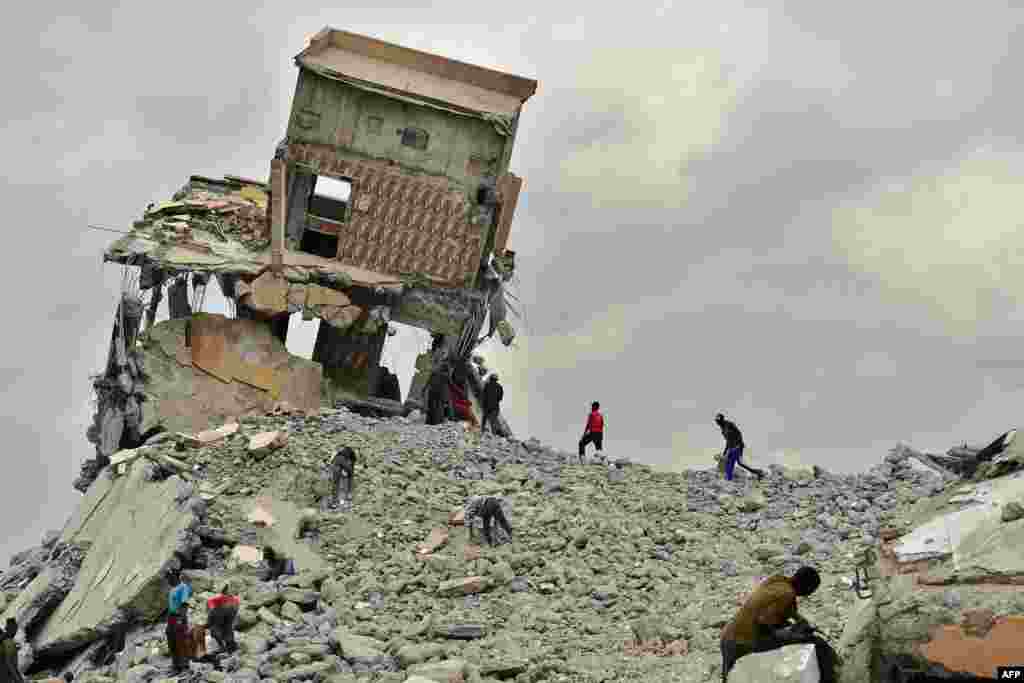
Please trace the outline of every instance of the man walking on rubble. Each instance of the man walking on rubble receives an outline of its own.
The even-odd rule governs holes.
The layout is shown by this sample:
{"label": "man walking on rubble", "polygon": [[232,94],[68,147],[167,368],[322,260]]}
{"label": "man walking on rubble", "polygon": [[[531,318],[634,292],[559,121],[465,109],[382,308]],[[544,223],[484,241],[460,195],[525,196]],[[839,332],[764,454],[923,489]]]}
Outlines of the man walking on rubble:
{"label": "man walking on rubble", "polygon": [[822,638],[814,634],[814,629],[797,611],[797,598],[812,595],[821,583],[820,575],[813,567],[803,566],[791,577],[776,575],[770,576],[755,589],[733,619],[722,630],[720,644],[722,659],[722,682],[727,683],[729,673],[738,659],[748,654],[777,649],[789,644],[814,643],[822,683],[835,683],[837,657],[830,645]]}
{"label": "man walking on rubble", "polygon": [[578,451],[580,462],[583,465],[585,454],[585,449],[588,444],[593,443],[599,456],[603,453],[603,436],[604,418],[600,411],[600,403],[596,401],[592,403],[591,412],[588,416],[583,435],[580,440],[578,446]]}
{"label": "man walking on rubble", "polygon": [[350,447],[342,447],[335,455],[331,465],[333,503],[334,507],[340,506],[343,480],[345,485],[345,499],[351,502],[354,483],[354,471],[356,459],[356,452]]}
{"label": "man walking on rubble", "polygon": [[188,669],[188,660],[185,653],[188,634],[188,603],[194,591],[187,578],[183,578],[169,593],[168,617],[165,633],[172,660],[174,672],[179,673]]}
{"label": "man walking on rubble", "polygon": [[732,481],[736,464],[751,472],[760,479],[764,476],[763,471],[749,467],[742,462],[742,456],[745,446],[741,432],[734,423],[726,419],[722,413],[718,413],[715,418],[715,422],[719,427],[726,441],[725,449],[723,453],[726,480]]}
{"label": "man walking on rubble", "polygon": [[238,649],[234,634],[234,625],[239,609],[240,601],[238,596],[234,594],[232,587],[229,582],[223,586],[220,593],[207,601],[208,615],[208,624],[211,636],[215,639],[222,650],[231,653]]}
{"label": "man walking on rubble", "polygon": [[492,523],[496,522],[512,540],[512,529],[501,507],[501,499],[493,496],[479,495],[473,495],[467,499],[464,509],[464,523],[467,529],[470,543],[474,541],[475,522],[477,518],[482,519],[483,535],[485,542],[489,545],[495,545],[495,540],[492,529]]}
{"label": "man walking on rubble", "polygon": [[497,373],[492,373],[484,387],[482,399],[483,417],[481,423],[481,433],[482,435],[490,423],[492,432],[497,434],[500,427],[498,423],[500,408],[500,403],[503,398],[503,387],[499,384]]}

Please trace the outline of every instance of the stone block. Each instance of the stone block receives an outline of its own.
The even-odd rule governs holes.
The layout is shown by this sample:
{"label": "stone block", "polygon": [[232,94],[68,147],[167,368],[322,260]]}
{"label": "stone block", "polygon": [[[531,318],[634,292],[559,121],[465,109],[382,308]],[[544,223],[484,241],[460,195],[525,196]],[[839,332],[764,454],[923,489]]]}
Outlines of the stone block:
{"label": "stone block", "polygon": [[766,652],[749,654],[739,659],[730,673],[728,679],[728,683],[819,683],[820,673],[813,644],[803,644],[801,645],[790,645],[779,649]]}
{"label": "stone block", "polygon": [[485,577],[477,576],[455,579],[441,582],[438,587],[438,593],[442,596],[452,596],[474,594],[483,591],[486,583]]}

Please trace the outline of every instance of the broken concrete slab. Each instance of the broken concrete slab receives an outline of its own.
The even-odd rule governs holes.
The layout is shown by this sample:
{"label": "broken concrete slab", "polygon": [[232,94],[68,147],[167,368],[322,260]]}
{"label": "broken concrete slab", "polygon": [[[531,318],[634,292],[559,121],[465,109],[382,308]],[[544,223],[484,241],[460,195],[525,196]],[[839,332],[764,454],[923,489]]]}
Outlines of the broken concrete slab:
{"label": "broken concrete slab", "polygon": [[165,609],[169,573],[180,568],[180,558],[190,556],[200,541],[192,531],[198,523],[191,500],[192,488],[176,476],[154,482],[146,481],[144,468],[134,467],[124,476],[112,479],[103,475],[93,483],[64,528],[59,543],[89,547],[73,586],[57,608],[44,620],[31,643],[39,656],[62,654],[75,650],[109,634],[114,626],[130,616],[149,621],[155,620]]}
{"label": "broken concrete slab", "polygon": [[438,528],[433,528],[427,539],[418,545],[417,552],[422,555],[431,554],[446,544],[449,538],[448,534],[444,529]]}
{"label": "broken concrete slab", "polygon": [[273,431],[271,432],[263,432],[252,436],[249,441],[248,448],[249,453],[256,457],[264,457],[270,453],[286,446],[288,439],[287,432],[281,431]]}
{"label": "broken concrete slab", "polygon": [[904,536],[891,548],[897,563],[909,563],[927,559],[950,558],[954,568],[970,566],[985,567],[990,574],[1024,574],[1024,525],[1010,525],[1000,524],[1001,511],[1005,505],[1024,498],[1024,471],[1012,475],[980,483],[976,486],[968,507],[939,516],[919,526]]}
{"label": "broken concrete slab", "polygon": [[338,627],[332,633],[332,639],[337,643],[340,655],[345,659],[362,658],[383,657],[387,648],[386,644],[372,638],[355,634],[344,627]]}
{"label": "broken concrete slab", "polygon": [[449,683],[453,681],[464,681],[467,674],[467,662],[462,659],[450,659],[436,662],[432,662],[416,665],[409,668],[410,678],[420,677],[436,683]]}
{"label": "broken concrete slab", "polygon": [[437,591],[439,595],[448,597],[452,596],[478,593],[484,590],[486,586],[486,581],[485,577],[479,576],[473,576],[460,579],[454,579],[441,582],[438,587]]}
{"label": "broken concrete slab", "polygon": [[728,683],[818,683],[820,679],[820,671],[815,653],[814,646],[810,644],[791,645],[775,650],[759,653],[748,654],[738,660],[728,677]]}
{"label": "broken concrete slab", "polygon": [[454,510],[449,514],[448,521],[449,525],[454,526],[465,526],[465,509],[460,507],[456,510]]}
{"label": "broken concrete slab", "polygon": [[200,447],[212,444],[217,443],[238,432],[240,425],[236,422],[229,422],[215,429],[203,431],[196,434],[178,433],[177,437],[180,442],[189,447]]}
{"label": "broken concrete slab", "polygon": [[[54,553],[54,557],[25,589],[19,593],[13,602],[5,606],[4,617],[13,616],[24,634],[33,633],[60,604],[73,588],[87,551],[87,546],[58,545]],[[35,650],[28,643],[18,655],[23,670],[32,663],[35,657]]]}

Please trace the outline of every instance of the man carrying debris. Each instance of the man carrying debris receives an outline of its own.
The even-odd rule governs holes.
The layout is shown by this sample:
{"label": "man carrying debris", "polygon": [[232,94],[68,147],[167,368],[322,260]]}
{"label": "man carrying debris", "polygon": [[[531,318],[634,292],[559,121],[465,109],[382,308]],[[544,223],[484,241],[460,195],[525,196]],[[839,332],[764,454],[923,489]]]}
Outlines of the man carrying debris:
{"label": "man carrying debris", "polygon": [[597,453],[601,455],[603,448],[603,434],[604,420],[603,415],[599,412],[600,403],[596,401],[592,403],[592,408],[587,420],[582,438],[580,440],[578,449],[579,453],[580,463],[583,464],[584,460],[586,446],[591,443],[595,444]]}
{"label": "man carrying debris", "polygon": [[428,382],[427,391],[427,417],[426,424],[431,425],[437,425],[442,423],[446,418],[451,400],[449,383],[450,379],[450,368],[447,362],[442,362],[433,371]]}
{"label": "man carrying debris", "polygon": [[755,475],[760,479],[765,475],[762,470],[751,468],[742,462],[742,455],[745,446],[741,432],[734,423],[726,419],[722,413],[718,413],[715,418],[715,422],[719,427],[726,441],[725,449],[723,453],[723,458],[725,462],[725,478],[729,481],[733,480],[734,469],[737,464]]}
{"label": "man carrying debris", "polygon": [[822,637],[814,635],[814,630],[797,611],[797,598],[810,595],[816,591],[821,581],[819,573],[812,567],[803,566],[791,577],[776,575],[770,576],[755,589],[733,619],[723,629],[720,642],[722,658],[722,682],[727,683],[728,675],[738,659],[748,654],[777,649],[789,644],[814,643],[822,683],[835,683],[836,654]]}
{"label": "man carrying debris", "polygon": [[343,480],[345,485],[345,499],[351,502],[354,480],[354,471],[356,459],[356,452],[351,447],[343,447],[336,454],[331,464],[331,470],[333,498],[333,507],[340,506]]}
{"label": "man carrying debris", "polygon": [[18,646],[15,640],[19,626],[14,618],[7,618],[4,631],[0,635],[0,682],[24,683],[25,679],[21,673],[18,663]]}
{"label": "man carrying debris", "polygon": [[503,398],[503,387],[499,384],[497,373],[492,373],[484,387],[482,399],[483,417],[481,423],[481,435],[485,431],[488,424],[490,422],[492,432],[497,434],[500,427],[498,424],[498,420],[500,404]]}
{"label": "man carrying debris", "polygon": [[229,653],[233,652],[238,648],[234,634],[234,625],[239,609],[240,601],[238,596],[234,594],[232,587],[229,582],[223,586],[220,593],[207,601],[208,615],[208,625],[210,633],[221,649]]}
{"label": "man carrying debris", "polygon": [[172,660],[174,672],[179,673],[189,668],[186,654],[188,633],[188,603],[193,593],[192,587],[186,578],[182,578],[179,584],[170,591],[169,596],[168,618],[165,633]]}
{"label": "man carrying debris", "polygon": [[474,495],[467,499],[464,508],[464,523],[468,531],[469,542],[474,542],[474,534],[475,522],[477,518],[482,518],[483,536],[488,545],[495,545],[492,530],[492,520],[497,522],[511,540],[512,534],[512,529],[501,507],[501,499],[493,496],[479,495]]}

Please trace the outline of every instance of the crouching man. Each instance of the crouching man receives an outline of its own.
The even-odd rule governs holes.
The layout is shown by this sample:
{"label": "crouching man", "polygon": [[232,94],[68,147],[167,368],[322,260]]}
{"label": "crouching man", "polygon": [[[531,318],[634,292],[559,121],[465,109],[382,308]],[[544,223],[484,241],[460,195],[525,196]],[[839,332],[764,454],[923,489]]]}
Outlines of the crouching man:
{"label": "crouching man", "polygon": [[501,499],[493,496],[474,495],[467,499],[464,509],[464,523],[467,528],[469,541],[473,543],[474,539],[475,522],[478,518],[482,519],[483,536],[488,545],[495,545],[495,540],[492,529],[492,525],[495,521],[511,539],[512,535],[512,529],[501,507]]}
{"label": "crouching man", "polygon": [[824,639],[814,634],[813,629],[797,611],[797,597],[809,596],[817,590],[822,579],[813,567],[803,566],[791,577],[776,575],[769,577],[756,588],[732,620],[722,630],[720,645],[722,660],[722,682],[727,683],[729,673],[738,659],[748,654],[777,649],[789,644],[814,643],[822,683],[834,683],[836,679],[836,654]]}
{"label": "crouching man", "polygon": [[340,506],[343,489],[345,500],[351,501],[354,482],[354,474],[356,459],[356,452],[351,447],[343,447],[335,454],[330,467],[332,482],[332,507]]}
{"label": "crouching man", "polygon": [[239,609],[240,602],[239,597],[235,595],[230,584],[225,584],[220,593],[207,601],[208,617],[207,621],[210,633],[221,649],[229,653],[234,652],[237,648],[234,632],[234,625]]}

